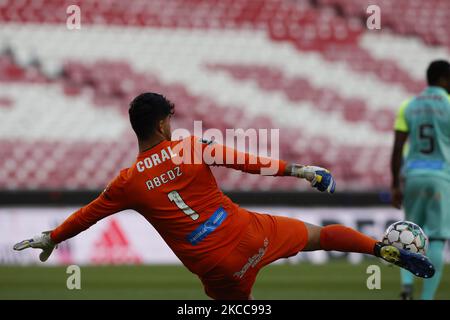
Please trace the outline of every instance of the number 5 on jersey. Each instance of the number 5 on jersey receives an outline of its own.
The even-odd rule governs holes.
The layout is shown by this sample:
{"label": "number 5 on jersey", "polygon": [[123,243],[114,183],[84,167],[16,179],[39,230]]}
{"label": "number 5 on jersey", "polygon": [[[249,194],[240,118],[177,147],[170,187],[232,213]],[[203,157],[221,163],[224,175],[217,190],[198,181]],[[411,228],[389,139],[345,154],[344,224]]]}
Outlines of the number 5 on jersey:
{"label": "number 5 on jersey", "polygon": [[177,191],[171,191],[168,195],[169,200],[175,203],[179,209],[183,211],[186,215],[190,216],[192,220],[197,220],[199,217],[198,213],[197,213],[184,202],[180,195]]}

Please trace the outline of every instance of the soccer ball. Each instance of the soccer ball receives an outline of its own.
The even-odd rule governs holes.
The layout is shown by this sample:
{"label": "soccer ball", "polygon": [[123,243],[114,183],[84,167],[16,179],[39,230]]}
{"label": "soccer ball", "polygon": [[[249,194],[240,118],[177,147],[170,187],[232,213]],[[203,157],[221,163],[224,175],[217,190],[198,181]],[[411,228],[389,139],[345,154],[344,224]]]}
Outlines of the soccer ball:
{"label": "soccer ball", "polygon": [[428,247],[428,239],[422,229],[417,225],[411,222],[407,221],[400,221],[394,223],[388,227],[384,234],[382,242],[386,244],[392,245],[398,248],[408,250],[415,253],[419,253],[425,255]]}

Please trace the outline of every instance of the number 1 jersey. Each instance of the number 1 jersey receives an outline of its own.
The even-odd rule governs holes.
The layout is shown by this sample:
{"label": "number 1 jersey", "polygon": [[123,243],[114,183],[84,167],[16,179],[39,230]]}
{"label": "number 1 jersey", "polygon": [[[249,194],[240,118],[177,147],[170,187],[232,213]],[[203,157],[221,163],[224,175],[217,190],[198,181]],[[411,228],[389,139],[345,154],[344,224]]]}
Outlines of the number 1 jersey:
{"label": "number 1 jersey", "polygon": [[258,157],[192,136],[180,141],[163,141],[149,150],[140,153],[132,167],[123,170],[107,187],[98,198],[74,213],[51,233],[51,238],[57,243],[72,237],[88,228],[104,217],[126,209],[132,209],[140,213],[159,233],[172,250],[189,270],[197,274],[202,274],[210,270],[236,247],[245,232],[246,227],[249,223],[251,214],[234,203],[220,190],[209,166],[224,166],[250,173],[261,174],[264,169],[268,175],[284,175],[286,165],[284,161]]}

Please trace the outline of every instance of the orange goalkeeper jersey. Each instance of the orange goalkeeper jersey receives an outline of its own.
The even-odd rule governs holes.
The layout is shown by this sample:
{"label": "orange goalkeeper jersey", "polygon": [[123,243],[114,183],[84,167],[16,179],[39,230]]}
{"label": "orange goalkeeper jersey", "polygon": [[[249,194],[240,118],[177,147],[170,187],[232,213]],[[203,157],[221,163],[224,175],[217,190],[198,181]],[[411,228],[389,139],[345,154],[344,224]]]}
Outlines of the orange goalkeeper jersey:
{"label": "orange goalkeeper jersey", "polygon": [[[120,174],[113,180],[97,199],[74,213],[51,233],[51,238],[57,243],[72,237],[85,230],[101,219],[125,209],[132,209],[144,216],[146,220],[152,224],[172,250],[189,270],[197,274],[203,274],[212,268],[234,249],[241,239],[244,229],[249,223],[249,213],[231,201],[219,188],[209,166],[224,166],[255,174],[283,175],[287,164],[283,161],[258,157],[191,136],[181,141],[164,141],[150,149],[139,154],[134,164],[129,168],[121,170]],[[265,173],[261,171],[270,169],[274,169]]]}

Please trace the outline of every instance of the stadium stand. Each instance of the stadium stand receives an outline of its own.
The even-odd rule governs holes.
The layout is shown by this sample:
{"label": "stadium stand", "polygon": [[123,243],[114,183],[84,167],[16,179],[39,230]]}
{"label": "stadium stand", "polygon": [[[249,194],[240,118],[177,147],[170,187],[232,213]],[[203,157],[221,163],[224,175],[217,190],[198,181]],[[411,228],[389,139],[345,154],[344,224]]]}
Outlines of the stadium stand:
{"label": "stadium stand", "polygon": [[[160,0],[127,2],[118,0],[67,1],[63,0],[3,0],[0,4],[0,91],[0,187],[5,190],[62,189],[101,189],[123,167],[133,161],[137,148],[127,120],[128,103],[138,93],[151,90],[163,93],[177,104],[174,128],[193,129],[193,120],[202,120],[204,129],[211,128],[280,128],[280,157],[300,163],[312,163],[328,167],[333,171],[341,190],[373,190],[386,188],[389,182],[388,167],[394,113],[400,103],[423,88],[423,70],[431,59],[448,56],[450,41],[444,26],[450,15],[450,2],[442,0],[408,1],[382,0],[383,6],[393,9],[383,13],[383,26],[390,30],[382,33],[365,29],[365,11],[368,1],[350,0],[283,1],[269,0]],[[306,185],[294,179],[279,179],[246,175],[244,180],[240,172],[218,169],[214,171],[224,190],[241,190],[304,189]],[[77,3],[82,9],[82,30],[66,30],[66,7]],[[414,28],[415,15],[422,21],[434,21],[426,28]],[[418,10],[419,2],[425,6]]]}

